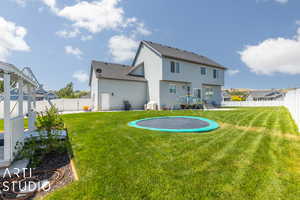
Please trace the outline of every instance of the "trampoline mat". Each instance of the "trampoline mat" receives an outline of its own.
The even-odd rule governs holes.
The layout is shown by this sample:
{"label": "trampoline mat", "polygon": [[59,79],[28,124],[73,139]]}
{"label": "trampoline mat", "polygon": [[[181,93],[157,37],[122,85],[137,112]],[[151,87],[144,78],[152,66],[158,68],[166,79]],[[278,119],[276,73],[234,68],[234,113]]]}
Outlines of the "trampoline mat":
{"label": "trampoline mat", "polygon": [[148,119],[137,122],[137,125],[140,126],[149,128],[166,129],[197,129],[209,126],[210,125],[208,122],[200,120],[200,119],[185,118],[183,117],[165,117],[167,118]]}

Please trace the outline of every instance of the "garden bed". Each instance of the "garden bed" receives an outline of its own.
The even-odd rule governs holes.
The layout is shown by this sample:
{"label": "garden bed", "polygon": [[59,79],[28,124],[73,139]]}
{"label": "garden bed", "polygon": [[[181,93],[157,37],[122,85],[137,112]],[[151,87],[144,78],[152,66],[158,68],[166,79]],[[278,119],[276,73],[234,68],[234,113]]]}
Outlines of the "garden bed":
{"label": "garden bed", "polygon": [[[50,188],[45,188],[38,191],[33,191],[25,194],[25,193],[21,194],[17,194],[16,190],[15,188],[15,192],[9,191],[11,192],[3,192],[0,198],[2,200],[15,199],[19,199],[23,200],[38,198],[42,197],[60,188],[61,188],[70,183],[74,180],[74,177],[69,156],[67,152],[59,154],[48,154],[42,161],[40,165],[36,168],[32,169],[31,176],[29,171],[27,171],[26,176],[27,177],[23,184],[28,181],[33,181],[37,183],[39,182],[42,183],[45,179],[49,180],[50,184]],[[17,178],[16,176],[13,176],[8,178],[8,177],[0,179],[0,182],[8,181],[11,187],[13,181],[21,182],[22,178],[24,181],[24,177]],[[0,189],[4,190],[4,188],[0,186]]]}

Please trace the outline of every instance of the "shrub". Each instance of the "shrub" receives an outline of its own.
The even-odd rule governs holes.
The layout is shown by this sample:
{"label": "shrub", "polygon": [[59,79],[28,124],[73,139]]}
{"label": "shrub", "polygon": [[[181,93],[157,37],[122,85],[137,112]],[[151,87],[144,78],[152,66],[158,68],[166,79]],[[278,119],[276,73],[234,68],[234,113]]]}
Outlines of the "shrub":
{"label": "shrub", "polygon": [[181,104],[180,107],[182,109],[186,109],[187,105],[185,104]]}
{"label": "shrub", "polygon": [[36,127],[38,132],[38,136],[34,136],[26,140],[24,144],[18,143],[17,142],[16,149],[18,152],[16,159],[25,159],[23,158],[29,159],[32,166],[33,167],[37,166],[47,154],[54,153],[61,153],[66,152],[67,148],[66,141],[60,137],[60,131],[64,129],[64,124],[63,120],[59,114],[57,109],[54,106],[49,109],[45,109],[47,111],[38,113],[36,121]]}

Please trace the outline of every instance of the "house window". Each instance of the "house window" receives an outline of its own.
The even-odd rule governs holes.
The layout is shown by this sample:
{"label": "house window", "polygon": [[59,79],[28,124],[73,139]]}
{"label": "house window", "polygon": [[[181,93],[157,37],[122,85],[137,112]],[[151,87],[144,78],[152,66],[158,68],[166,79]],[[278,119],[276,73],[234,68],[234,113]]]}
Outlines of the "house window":
{"label": "house window", "polygon": [[187,86],[187,95],[190,96],[191,94],[191,87],[189,86]]}
{"label": "house window", "polygon": [[201,67],[201,75],[206,75],[206,68],[205,67]]}
{"label": "house window", "polygon": [[180,73],[180,65],[177,61],[176,66],[176,73]]}
{"label": "house window", "polygon": [[207,99],[208,99],[212,98],[214,94],[213,89],[214,88],[205,88],[205,95]]}
{"label": "house window", "polygon": [[170,64],[171,68],[170,69],[171,73],[180,73],[180,63],[178,62],[171,61]]}
{"label": "house window", "polygon": [[169,87],[169,93],[174,94],[176,94],[176,85],[172,84],[170,84]]}
{"label": "house window", "polygon": [[171,73],[175,73],[175,62],[173,61],[170,62],[171,68]]}
{"label": "house window", "polygon": [[194,97],[201,99],[201,89],[197,88],[194,88]]}
{"label": "house window", "polygon": [[213,72],[213,78],[216,79],[218,78],[218,70],[214,69]]}

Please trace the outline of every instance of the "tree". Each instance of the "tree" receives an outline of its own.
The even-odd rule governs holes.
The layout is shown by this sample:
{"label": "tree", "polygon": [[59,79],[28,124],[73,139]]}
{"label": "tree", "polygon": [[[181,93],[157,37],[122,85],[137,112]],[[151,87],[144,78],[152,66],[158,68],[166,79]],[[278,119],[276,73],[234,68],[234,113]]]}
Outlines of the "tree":
{"label": "tree", "polygon": [[67,84],[66,87],[65,87],[61,89],[56,93],[59,98],[74,98],[75,94],[74,96],[74,92],[73,83],[71,82]]}
{"label": "tree", "polygon": [[60,98],[82,98],[80,97],[85,96],[89,94],[90,93],[86,91],[82,91],[78,90],[74,91],[73,83],[71,82],[69,83],[63,88],[56,92],[56,95]]}

